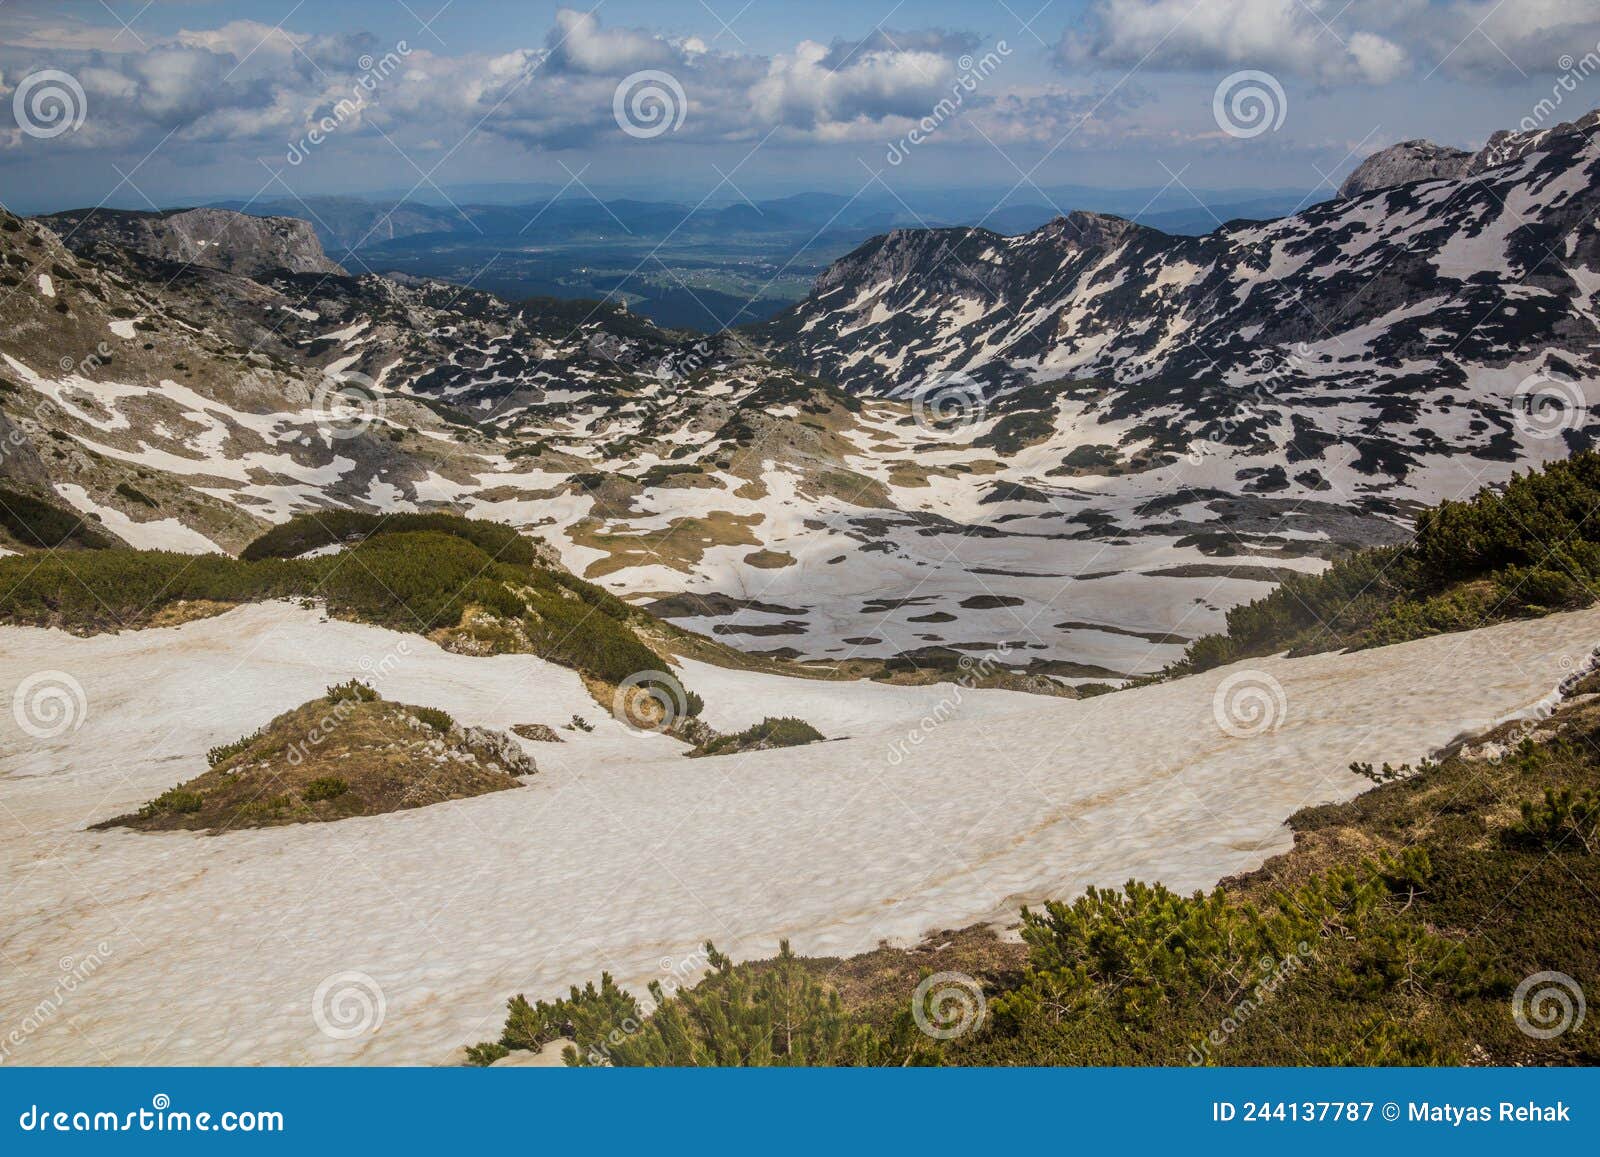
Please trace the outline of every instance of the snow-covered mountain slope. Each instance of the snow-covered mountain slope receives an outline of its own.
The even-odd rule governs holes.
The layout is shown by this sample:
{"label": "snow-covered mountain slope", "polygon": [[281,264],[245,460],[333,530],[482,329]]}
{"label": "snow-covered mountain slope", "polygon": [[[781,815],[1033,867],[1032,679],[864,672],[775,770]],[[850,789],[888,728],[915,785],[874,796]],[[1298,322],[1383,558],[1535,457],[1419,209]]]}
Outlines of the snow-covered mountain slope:
{"label": "snow-covered mountain slope", "polygon": [[449,509],[508,522],[549,540],[574,572],[740,647],[829,662],[864,657],[925,662],[1006,648],[1007,662],[1089,680],[1156,670],[1290,570],[1316,569],[1340,549],[1405,540],[1409,515],[1590,443],[1587,408],[1600,374],[1597,117],[1571,127],[1495,137],[1465,180],[1427,180],[1331,201],[1277,222],[1231,224],[1203,238],[1175,238],[1114,218],[1074,213],[1020,238],[962,229],[891,232],[834,265],[793,313],[752,334],[683,335],[594,302],[506,301],[470,288],[406,278],[270,271],[247,277],[115,243],[123,224],[53,233],[35,221],[0,219],[0,481],[71,507],[133,545],[236,550],[270,523],[328,504],[379,510]]}
{"label": "snow-covered mountain slope", "polygon": [[[45,668],[73,673],[85,692],[78,728],[23,742],[8,712],[0,721],[0,862],[9,890],[0,935],[0,1022],[30,1029],[6,1054],[15,1063],[437,1063],[495,1030],[508,992],[547,998],[606,969],[632,989],[689,960],[707,937],[738,959],[769,955],[784,936],[803,954],[850,953],[1003,914],[1020,904],[1145,877],[1183,891],[1256,866],[1291,843],[1283,818],[1307,803],[1348,798],[1370,785],[1346,769],[1352,760],[1403,762],[1536,703],[1587,656],[1600,631],[1595,609],[1345,655],[1253,661],[1243,684],[1270,713],[1229,734],[1223,685],[1241,687],[1238,667],[1080,702],[956,687],[807,682],[689,665],[684,679],[704,693],[710,723],[733,728],[767,714],[801,713],[834,741],[796,748],[689,761],[669,738],[629,733],[597,712],[575,673],[523,656],[476,658],[446,653],[426,641],[274,603],[178,627],[80,639],[59,632],[0,627],[0,687]],[[203,769],[206,751],[351,676],[374,680],[386,697],[444,707],[463,723],[501,728],[586,715],[596,730],[530,746],[541,772],[520,789],[378,817],[204,836],[84,830]],[[325,979],[362,973],[383,996],[377,1031],[339,1040],[319,1030],[312,1003]],[[95,962],[54,1016],[32,1023],[40,998],[89,958]]]}
{"label": "snow-covered mountain slope", "polygon": [[[1402,482],[1432,454],[1468,454],[1485,461],[1517,459],[1537,452],[1511,418],[1511,394],[1533,373],[1593,382],[1600,337],[1596,295],[1600,290],[1600,131],[1592,117],[1587,128],[1502,143],[1515,158],[1464,179],[1427,181],[1331,201],[1274,222],[1232,222],[1201,238],[1172,237],[1113,218],[1075,213],[1024,236],[1007,238],[979,229],[899,231],[871,241],[827,270],[811,296],[761,330],[780,355],[811,372],[859,390],[898,395],[944,386],[958,372],[992,390],[1020,384],[1103,382],[1090,425],[1132,420],[1121,446],[1179,453],[1200,439],[1245,447],[1276,444],[1287,460],[1317,465],[1329,443],[1356,448],[1352,480],[1377,493]],[[1566,444],[1588,443],[1575,428]]]}

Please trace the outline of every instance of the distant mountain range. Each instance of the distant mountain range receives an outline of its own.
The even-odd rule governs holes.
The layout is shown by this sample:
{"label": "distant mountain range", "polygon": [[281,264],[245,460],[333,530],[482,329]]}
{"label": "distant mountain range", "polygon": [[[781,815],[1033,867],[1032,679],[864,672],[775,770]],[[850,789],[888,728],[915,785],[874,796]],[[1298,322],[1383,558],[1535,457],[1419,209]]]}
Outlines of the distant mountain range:
{"label": "distant mountain range", "polygon": [[[1187,639],[1220,628],[1223,611],[1354,545],[1403,541],[1415,510],[1592,444],[1589,404],[1600,375],[1600,132],[1592,117],[1573,126],[1505,137],[1467,174],[1408,181],[1407,157],[1451,158],[1409,146],[1368,170],[1371,181],[1400,180],[1279,217],[1180,237],[1113,215],[1078,210],[1018,235],[977,227],[896,228],[848,246],[771,319],[708,337],[664,328],[616,304],[485,291],[498,263],[475,279],[365,274],[373,247],[333,268],[305,227],[216,211],[159,215],[101,211],[32,221],[0,216],[0,481],[41,501],[70,505],[129,543],[237,546],[297,511],[328,505],[377,510],[450,509],[509,522],[548,541],[574,572],[725,641],[812,659],[936,663],[1007,642],[1012,664],[1090,680],[1149,671],[1176,657]],[[804,241],[821,215],[871,229],[875,208],[817,194],[695,213],[670,277],[705,277],[729,299],[771,280],[772,247],[741,250],[736,221],[783,228]],[[537,223],[552,236],[597,228],[662,229],[671,212],[655,202],[554,202]],[[365,424],[330,435],[329,383],[355,382],[373,403]],[[437,232],[395,238],[387,251],[457,261]],[[522,210],[488,205],[472,212],[507,236]],[[640,251],[611,240],[590,250],[620,263]]]}
{"label": "distant mountain range", "polygon": [[476,185],[460,190],[462,197],[313,196],[302,199],[222,200],[213,206],[263,216],[293,216],[310,220],[330,253],[384,249],[405,238],[465,235],[486,239],[520,238],[525,243],[621,233],[656,237],[673,231],[695,234],[886,231],[892,228],[976,224],[1007,234],[1030,231],[1073,207],[1115,213],[1171,233],[1205,233],[1226,221],[1241,218],[1266,219],[1295,211],[1316,197],[1297,191],[1228,191],[1193,194],[1152,189],[1112,190],[1071,186],[1045,190],[1021,201],[1001,191],[846,195],[822,192],[804,192],[776,198],[696,207],[695,203],[622,197],[601,199],[578,192],[517,198],[518,185],[499,188],[497,199],[475,199],[469,194],[486,191]]}

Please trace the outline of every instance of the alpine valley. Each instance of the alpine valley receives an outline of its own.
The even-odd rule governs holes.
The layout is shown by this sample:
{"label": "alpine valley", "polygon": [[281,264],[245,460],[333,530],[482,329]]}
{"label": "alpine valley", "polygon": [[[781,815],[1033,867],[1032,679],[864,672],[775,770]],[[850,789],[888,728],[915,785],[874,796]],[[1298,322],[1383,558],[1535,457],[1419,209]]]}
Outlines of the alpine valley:
{"label": "alpine valley", "polygon": [[[403,276],[349,276],[324,256],[307,223],[214,210],[145,214],[99,210],[4,222],[0,347],[6,373],[4,478],[36,498],[67,505],[133,547],[233,551],[292,514],[335,506],[372,511],[451,511],[503,521],[547,541],[575,574],[737,648],[805,660],[928,660],[1009,645],[1009,662],[1072,679],[1123,679],[1162,668],[1234,607],[1354,546],[1404,542],[1413,512],[1588,446],[1585,425],[1548,412],[1554,387],[1581,409],[1600,358],[1600,152],[1594,115],[1570,126],[1495,139],[1447,176],[1411,142],[1365,164],[1390,185],[1353,177],[1347,194],[1276,221],[1225,223],[1203,237],[1172,236],[1113,217],[1075,212],[1020,236],[967,228],[890,231],[831,265],[807,298],[767,323],[708,336],[667,331],[604,302],[502,299],[464,287]],[[316,420],[343,382],[369,392],[373,421],[333,438]]]}
{"label": "alpine valley", "polygon": [[[1600,467],[1591,418],[1600,382],[1600,113],[1564,125],[1492,136],[1480,151],[1409,140],[1366,159],[1331,200],[1191,236],[1084,210],[1014,233],[972,227],[892,228],[830,263],[803,298],[713,333],[668,329],[611,300],[510,297],[325,250],[315,221],[214,206],[0,216],[0,690],[0,867],[9,888],[0,934],[0,1062],[137,1064],[1596,1064],[1597,1019],[1536,1033],[1509,1011],[1535,980],[1600,981],[1593,903],[1600,892]],[[930,1031],[921,998],[952,975],[974,1017]],[[399,240],[427,249],[429,213],[413,210]]]}

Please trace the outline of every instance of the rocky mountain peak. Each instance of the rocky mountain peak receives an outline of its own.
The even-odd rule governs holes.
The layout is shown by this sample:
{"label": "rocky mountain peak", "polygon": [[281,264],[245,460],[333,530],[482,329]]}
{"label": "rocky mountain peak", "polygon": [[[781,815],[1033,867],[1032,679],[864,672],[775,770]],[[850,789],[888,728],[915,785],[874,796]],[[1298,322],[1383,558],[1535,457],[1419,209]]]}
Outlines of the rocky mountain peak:
{"label": "rocky mountain peak", "polygon": [[1352,197],[1376,190],[1424,180],[1445,178],[1454,179],[1466,175],[1474,155],[1468,151],[1438,144],[1424,139],[1416,139],[1398,143],[1370,155],[1342,183],[1338,192],[1339,197]]}
{"label": "rocky mountain peak", "polygon": [[309,221],[287,217],[259,217],[227,209],[201,208],[155,212],[98,209],[54,213],[41,219],[75,251],[82,252],[99,242],[114,245],[155,259],[205,267],[251,278],[281,269],[294,273],[345,274],[345,270],[327,257]]}

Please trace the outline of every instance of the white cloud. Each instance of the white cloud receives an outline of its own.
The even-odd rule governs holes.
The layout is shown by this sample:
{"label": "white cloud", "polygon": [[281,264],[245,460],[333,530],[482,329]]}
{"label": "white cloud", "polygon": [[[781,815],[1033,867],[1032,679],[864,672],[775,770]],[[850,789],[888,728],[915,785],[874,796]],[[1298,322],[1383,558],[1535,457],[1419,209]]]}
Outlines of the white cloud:
{"label": "white cloud", "polygon": [[[447,55],[412,47],[337,127],[347,148],[373,124],[404,149],[449,148],[471,131],[531,148],[560,149],[623,141],[613,113],[613,95],[622,77],[647,68],[671,73],[687,94],[688,114],[675,139],[726,141],[759,139],[776,127],[784,140],[834,141],[877,134],[924,115],[949,91],[959,55],[977,46],[975,36],[942,30],[879,30],[863,40],[803,43],[777,56],[715,50],[696,38],[672,39],[637,29],[604,27],[593,14],[563,8],[540,45],[490,53]],[[89,95],[89,113],[82,131],[52,142],[66,148],[128,147],[171,134],[172,145],[233,140],[263,158],[281,153],[351,97],[368,61],[393,50],[367,36],[311,36],[246,20],[111,52],[78,50],[82,31],[47,49],[0,45],[0,68],[13,77],[44,67],[62,67],[80,77]]]}
{"label": "white cloud", "polygon": [[1058,48],[1062,61],[1072,64],[1090,63],[1125,68],[1209,70],[1248,67],[1269,69],[1329,81],[1359,81],[1379,84],[1398,78],[1409,58],[1403,46],[1378,33],[1361,32],[1358,42],[1323,23],[1336,14],[1336,7],[1322,0],[1095,0],[1082,27],[1068,31]]}
{"label": "white cloud", "polygon": [[663,68],[680,61],[681,52],[668,41],[644,32],[621,28],[605,29],[593,13],[561,8],[556,14],[555,25],[548,34],[546,40],[549,67],[554,70],[605,75],[620,75],[647,68]]}
{"label": "white cloud", "polygon": [[1057,51],[1061,63],[1153,72],[1259,68],[1324,84],[1379,84],[1442,72],[1456,79],[1497,83],[1511,76],[1550,71],[1561,54],[1583,55],[1600,42],[1600,5],[1593,0],[1321,0],[1092,0],[1081,23],[1064,34]]}
{"label": "white cloud", "polygon": [[792,53],[774,58],[765,77],[751,89],[752,105],[758,120],[805,129],[864,120],[874,121],[893,116],[922,116],[947,92],[956,70],[953,60],[933,52],[868,49],[846,57],[822,44],[806,40]]}

